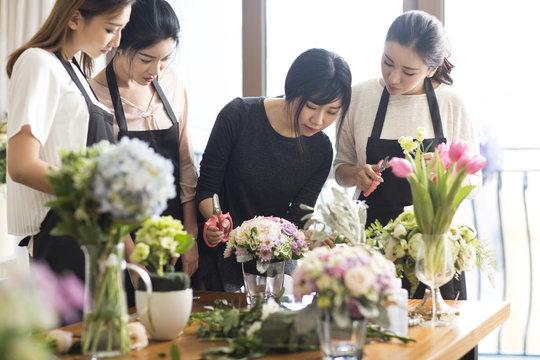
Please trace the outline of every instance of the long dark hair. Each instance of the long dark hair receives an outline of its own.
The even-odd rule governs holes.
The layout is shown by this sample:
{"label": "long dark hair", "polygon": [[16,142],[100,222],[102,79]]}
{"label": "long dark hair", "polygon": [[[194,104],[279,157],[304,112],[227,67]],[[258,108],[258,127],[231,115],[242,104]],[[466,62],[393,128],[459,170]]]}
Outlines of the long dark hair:
{"label": "long dark hair", "polygon": [[413,10],[404,13],[396,18],[387,32],[386,41],[394,41],[405,47],[412,47],[421,58],[430,70],[437,68],[436,72],[431,78],[435,81],[449,85],[453,85],[453,80],[449,74],[454,66],[448,60],[450,53],[449,43],[442,24],[437,18],[425,12],[417,10]]}
{"label": "long dark hair", "polygon": [[123,30],[120,44],[118,49],[125,52],[131,59],[138,51],[152,46],[163,40],[172,39],[178,44],[180,28],[180,23],[174,11],[167,1],[161,0],[137,0],[132,8],[130,20]]}
{"label": "long dark hair", "polygon": [[[39,48],[54,52],[59,52],[62,57],[66,56],[61,52],[73,30],[69,28],[68,24],[75,11],[78,10],[83,18],[87,21],[98,15],[113,13],[122,9],[127,6],[131,5],[135,0],[57,0],[51,12],[45,22],[31,39],[25,44],[16,50],[8,57],[8,61],[6,67],[6,72],[10,78],[15,64],[21,54],[26,50],[30,48]],[[93,59],[82,52],[82,67],[86,76],[90,76],[93,66]]]}
{"label": "long dark hair", "polygon": [[[287,74],[285,82],[285,98],[288,110],[293,110],[292,127],[296,136],[299,140],[300,149],[302,150],[303,146],[300,134],[299,121],[299,117],[302,110],[307,101],[313,102],[318,105],[325,105],[337,100],[341,100],[340,116],[337,122],[341,123],[348,111],[351,98],[351,73],[347,62],[341,57],[335,53],[324,49],[314,48],[306,51],[297,57],[291,66]],[[293,103],[296,107],[292,108]]]}

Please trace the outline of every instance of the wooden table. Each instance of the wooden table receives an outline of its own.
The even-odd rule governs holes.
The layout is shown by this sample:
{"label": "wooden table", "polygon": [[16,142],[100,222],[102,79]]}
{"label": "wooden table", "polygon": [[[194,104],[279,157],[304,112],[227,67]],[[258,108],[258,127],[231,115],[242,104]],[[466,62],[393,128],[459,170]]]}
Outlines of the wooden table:
{"label": "wooden table", "polygon": [[[433,359],[442,360],[452,360],[459,359],[475,346],[487,335],[510,317],[510,306],[509,302],[465,301],[459,301],[454,305],[459,309],[460,315],[451,319],[451,325],[447,327],[427,328],[416,326],[409,328],[408,336],[417,339],[416,343],[404,344],[400,342],[375,343],[367,344],[364,349],[366,360],[390,359],[409,360]],[[149,346],[139,351],[133,351],[122,359],[138,359],[151,360],[160,359],[159,354],[163,353],[167,355],[164,359],[170,359],[169,354],[171,343],[177,343],[183,360],[191,360],[198,359],[200,353],[204,350],[227,344],[223,342],[200,342],[196,336],[196,324],[186,328],[181,336],[172,341],[158,342],[151,341]],[[225,298],[233,301],[235,305],[245,305],[245,294],[198,291],[194,291],[194,296],[200,296],[200,299],[194,299],[193,308],[195,312],[203,311],[203,305],[214,305],[214,299]],[[267,355],[262,359],[283,360],[311,360],[320,359],[320,351],[311,351],[285,354],[281,353]],[[77,323],[61,329],[79,334],[81,330],[81,324]],[[64,355],[60,359],[68,360],[88,359],[80,355]],[[417,305],[419,300],[409,300],[409,305]]]}

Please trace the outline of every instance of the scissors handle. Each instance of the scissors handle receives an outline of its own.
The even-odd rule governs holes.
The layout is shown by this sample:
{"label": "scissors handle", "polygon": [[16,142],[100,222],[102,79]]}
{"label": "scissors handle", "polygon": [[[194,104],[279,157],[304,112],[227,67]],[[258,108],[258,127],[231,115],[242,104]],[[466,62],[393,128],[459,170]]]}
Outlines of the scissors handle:
{"label": "scissors handle", "polygon": [[[219,230],[224,232],[224,237],[220,242],[225,242],[228,240],[233,227],[232,219],[229,213],[224,214],[221,212],[217,215],[212,215],[205,223],[203,230],[203,238],[206,245],[210,247],[214,247],[218,245],[218,243],[212,244],[208,242],[207,237],[207,230],[208,226],[216,226]],[[223,221],[229,220],[229,226],[226,230],[222,225]]]}
{"label": "scissors handle", "polygon": [[[374,180],[373,180],[371,185],[367,191],[365,192],[364,193],[364,197],[368,197],[375,189],[377,186],[379,182],[380,181]],[[383,160],[380,160],[377,165],[378,165],[377,170],[374,172],[379,176],[381,176],[381,172],[378,170],[383,162]]]}

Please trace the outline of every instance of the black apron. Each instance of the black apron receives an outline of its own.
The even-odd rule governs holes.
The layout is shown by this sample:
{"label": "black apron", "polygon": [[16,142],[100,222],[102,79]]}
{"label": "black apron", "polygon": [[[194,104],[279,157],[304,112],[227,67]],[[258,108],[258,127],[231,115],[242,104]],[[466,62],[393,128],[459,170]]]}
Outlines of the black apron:
{"label": "black apron", "polygon": [[[412,204],[412,196],[409,183],[406,179],[396,177],[388,168],[381,176],[384,180],[368,197],[364,197],[362,192],[358,200],[364,200],[368,206],[367,215],[367,227],[377,219],[383,226],[403,212],[403,208]],[[366,164],[376,164],[387,156],[391,159],[393,157],[404,157],[403,151],[397,140],[385,139],[380,139],[383,127],[390,95],[385,86],[380,101],[371,135],[368,139],[366,150]],[[435,137],[423,140],[424,151],[432,152],[441,143],[447,143],[443,133],[442,123],[436,96],[430,78],[425,78],[424,85],[432,121]],[[459,300],[466,300],[465,276],[461,273],[459,281],[454,279],[440,288],[443,298],[454,300],[459,289]],[[412,298],[422,298],[425,291],[425,285],[420,283]],[[404,276],[403,281],[403,287],[410,291],[410,284]],[[410,119],[403,119],[404,122]]]}
{"label": "black apron", "polygon": [[[66,271],[71,271],[80,279],[84,282],[84,255],[76,239],[69,236],[54,236],[50,234],[51,231],[61,219],[50,209],[40,226],[40,232],[33,236],[33,261],[43,261],[47,263],[54,272],[59,273]],[[112,143],[115,143],[113,128],[113,116],[104,109],[93,103],[80,81],[74,70],[70,64],[62,59],[56,54],[73,81],[79,89],[87,104],[89,115],[87,141],[86,145],[89,146],[102,140],[107,140]],[[18,244],[24,246],[28,245],[30,237],[27,237]],[[82,74],[82,72],[75,59],[72,60]]]}
{"label": "black apron", "polygon": [[[176,194],[174,198],[168,200],[167,209],[160,215],[169,215],[176,219],[183,221],[183,210],[180,198],[180,166],[179,143],[179,124],[175,116],[171,106],[156,79],[153,80],[152,84],[162,103],[173,125],[166,129],[139,131],[129,131],[127,127],[127,123],[113,67],[113,61],[110,61],[106,69],[106,75],[109,91],[114,109],[115,113],[115,117],[119,127],[118,140],[125,136],[132,138],[137,138],[146,142],[159,154],[168,159],[173,163]],[[181,271],[182,269],[181,259],[178,259],[175,268]]]}

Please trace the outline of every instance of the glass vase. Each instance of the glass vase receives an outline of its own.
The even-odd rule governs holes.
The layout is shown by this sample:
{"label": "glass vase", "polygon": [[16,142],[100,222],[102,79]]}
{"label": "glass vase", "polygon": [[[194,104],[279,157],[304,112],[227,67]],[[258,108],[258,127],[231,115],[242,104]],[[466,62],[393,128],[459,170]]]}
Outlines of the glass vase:
{"label": "glass vase", "polygon": [[284,279],[284,273],[286,261],[271,262],[264,273],[259,272],[256,267],[256,262],[252,261],[250,262],[242,263],[243,278],[248,302],[250,305],[256,297],[262,297],[265,304],[269,298],[272,298],[278,300],[283,287]]}
{"label": "glass vase", "polygon": [[363,319],[357,320],[351,320],[346,326],[341,326],[336,322],[329,309],[323,311],[322,315],[319,319],[317,328],[321,353],[322,359],[325,360],[335,359],[344,360],[358,360],[362,359],[364,346],[366,337],[366,332],[367,320]]}
{"label": "glass vase", "polygon": [[440,319],[440,309],[437,308],[437,293],[440,294],[439,287],[450,281],[455,274],[454,261],[447,234],[440,234],[436,235],[426,234],[422,234],[422,241],[418,249],[415,269],[418,280],[430,288],[432,300],[431,303],[431,320],[423,321],[420,325],[429,327],[442,326],[448,326],[449,323]]}
{"label": "glass vase", "polygon": [[85,293],[83,327],[81,342],[82,354],[94,357],[109,357],[125,355],[130,352],[130,342],[127,325],[128,321],[127,304],[124,286],[124,270],[126,266],[124,258],[124,244],[111,245],[110,243],[96,245],[83,245],[82,248],[85,255]]}
{"label": "glass vase", "polygon": [[[444,316],[453,315],[457,313],[458,309],[446,303],[441,294],[439,286],[435,290],[435,300],[436,312],[439,317]],[[430,288],[426,287],[424,295],[420,303],[410,311],[423,315],[427,316],[431,316],[432,312],[432,292]]]}

